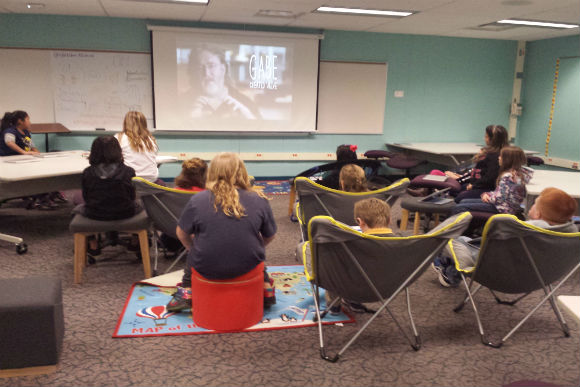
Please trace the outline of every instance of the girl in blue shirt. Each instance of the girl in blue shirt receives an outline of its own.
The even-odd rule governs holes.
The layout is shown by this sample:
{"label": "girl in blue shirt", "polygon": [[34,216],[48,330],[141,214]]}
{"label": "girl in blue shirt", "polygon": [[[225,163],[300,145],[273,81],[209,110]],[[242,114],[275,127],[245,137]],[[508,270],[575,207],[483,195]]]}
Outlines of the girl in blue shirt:
{"label": "girl in blue shirt", "polygon": [[[13,112],[7,112],[1,120],[0,131],[0,156],[27,155],[36,155],[40,153],[34,144],[29,130],[31,126],[29,115],[24,111],[18,110]],[[27,198],[27,208],[33,208],[49,210],[59,207],[55,202],[63,203],[67,201],[60,192],[53,192],[49,194],[43,194],[37,195]]]}
{"label": "girl in blue shirt", "polygon": [[2,119],[1,124],[0,147],[0,156],[7,156],[23,154],[30,154],[32,155],[40,153],[33,143],[31,137],[29,130],[31,125],[29,115],[24,111],[18,110],[11,113],[7,112]]}

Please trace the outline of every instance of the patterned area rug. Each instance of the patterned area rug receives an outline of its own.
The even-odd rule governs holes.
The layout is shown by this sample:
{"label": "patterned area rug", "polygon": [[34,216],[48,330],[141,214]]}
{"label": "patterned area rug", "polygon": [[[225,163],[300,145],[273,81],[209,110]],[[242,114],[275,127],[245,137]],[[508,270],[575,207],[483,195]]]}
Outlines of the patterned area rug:
{"label": "patterned area rug", "polygon": [[254,184],[256,186],[262,188],[264,193],[270,195],[285,195],[289,193],[290,189],[290,185],[288,180],[264,180],[260,181],[255,181]]}
{"label": "patterned area rug", "polygon": [[[190,312],[180,313],[167,312],[165,306],[169,301],[177,283],[181,281],[183,271],[178,271],[134,284],[129,294],[113,335],[116,338],[221,333],[199,327],[195,323]],[[265,310],[264,316],[261,322],[242,331],[253,331],[307,327],[317,325],[312,320],[315,314],[315,308],[311,288],[304,275],[303,267],[298,265],[291,266],[268,266],[268,272],[275,282],[277,304]],[[335,316],[327,315],[324,319],[326,324],[338,324],[355,322],[353,318],[342,312]],[[325,307],[324,295],[321,291],[321,308]]]}

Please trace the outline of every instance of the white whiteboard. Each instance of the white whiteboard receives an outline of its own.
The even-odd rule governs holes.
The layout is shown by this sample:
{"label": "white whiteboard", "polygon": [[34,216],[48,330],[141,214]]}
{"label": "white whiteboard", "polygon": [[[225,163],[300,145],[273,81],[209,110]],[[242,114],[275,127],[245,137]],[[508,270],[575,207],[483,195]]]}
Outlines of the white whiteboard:
{"label": "white whiteboard", "polygon": [[3,91],[0,95],[0,107],[3,111],[24,110],[28,112],[33,123],[60,123],[72,131],[90,131],[100,128],[116,131],[121,129],[124,115],[131,110],[138,110],[145,114],[151,128],[153,121],[153,110],[150,55],[145,53],[132,53],[25,49],[0,49],[0,81]]}
{"label": "white whiteboard", "polygon": [[387,63],[347,62],[342,62],[320,61],[317,133],[367,134],[383,134],[383,127],[386,95]]}

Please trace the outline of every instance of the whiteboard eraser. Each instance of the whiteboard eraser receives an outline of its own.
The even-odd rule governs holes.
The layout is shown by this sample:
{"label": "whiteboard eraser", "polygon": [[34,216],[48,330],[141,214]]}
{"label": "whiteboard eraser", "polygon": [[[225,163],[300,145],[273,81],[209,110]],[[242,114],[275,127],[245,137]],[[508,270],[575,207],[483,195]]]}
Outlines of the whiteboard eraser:
{"label": "whiteboard eraser", "polygon": [[101,131],[105,131],[105,128],[96,128],[95,130]]}

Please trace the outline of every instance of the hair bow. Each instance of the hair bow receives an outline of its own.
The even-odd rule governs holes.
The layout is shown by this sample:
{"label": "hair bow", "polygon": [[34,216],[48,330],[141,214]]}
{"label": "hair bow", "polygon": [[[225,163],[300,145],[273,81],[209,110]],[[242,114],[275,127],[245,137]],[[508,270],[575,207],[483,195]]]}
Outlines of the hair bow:
{"label": "hair bow", "polygon": [[349,147],[352,152],[356,152],[358,148],[357,145],[350,145]]}

